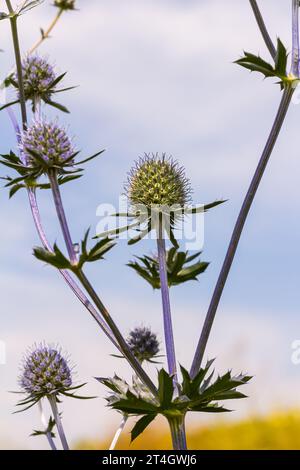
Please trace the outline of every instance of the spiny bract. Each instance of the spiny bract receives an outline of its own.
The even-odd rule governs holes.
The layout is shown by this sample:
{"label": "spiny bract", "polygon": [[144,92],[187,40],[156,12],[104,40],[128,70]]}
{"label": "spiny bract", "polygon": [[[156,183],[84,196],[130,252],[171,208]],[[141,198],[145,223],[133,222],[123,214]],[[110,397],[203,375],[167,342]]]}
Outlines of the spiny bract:
{"label": "spiny bract", "polygon": [[34,121],[32,125],[27,130],[21,134],[20,145],[20,149],[24,157],[30,164],[35,165],[36,161],[35,155],[37,155],[43,159],[46,163],[61,164],[70,159],[74,153],[73,145],[64,128],[60,127],[56,122],[46,122],[41,119]]}
{"label": "spiny bract", "polygon": [[157,355],[159,351],[159,343],[156,334],[152,332],[150,328],[144,327],[138,327],[130,331],[128,339],[128,344],[132,352],[135,356],[140,362],[145,361],[149,361]]}
{"label": "spiny bract", "polygon": [[133,206],[143,205],[149,208],[155,205],[170,207],[175,206],[183,207],[190,202],[191,194],[191,188],[189,180],[185,176],[184,168],[180,166],[177,161],[163,154],[162,155],[154,154],[150,155],[146,154],[144,158],[140,158],[132,169],[129,174],[127,183],[125,187],[129,200]]}
{"label": "spiny bract", "polygon": [[34,349],[29,354],[24,361],[22,374],[19,380],[20,387],[31,396],[35,396],[39,397],[48,395],[52,393],[59,393],[70,388],[72,384],[72,379],[71,370],[66,359],[62,356],[60,351],[49,346],[45,345],[40,345]]}

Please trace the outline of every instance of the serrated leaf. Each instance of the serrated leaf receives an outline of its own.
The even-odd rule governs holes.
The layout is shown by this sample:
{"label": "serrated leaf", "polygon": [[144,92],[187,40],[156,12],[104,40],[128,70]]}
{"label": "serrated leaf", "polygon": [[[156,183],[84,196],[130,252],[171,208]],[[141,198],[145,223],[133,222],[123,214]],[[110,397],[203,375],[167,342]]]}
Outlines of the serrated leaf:
{"label": "serrated leaf", "polygon": [[286,69],[287,67],[287,51],[285,47],[279,38],[277,40],[277,51],[275,61],[275,69],[278,76],[286,77],[287,73]]}
{"label": "serrated leaf", "polygon": [[158,390],[160,403],[162,408],[168,408],[170,405],[172,401],[174,390],[173,380],[171,376],[163,369],[162,368],[159,372],[158,376],[159,386]]}
{"label": "serrated leaf", "polygon": [[131,431],[131,442],[133,442],[149,425],[156,417],[156,414],[148,414],[139,419]]}
{"label": "serrated leaf", "polygon": [[61,269],[71,269],[72,267],[71,263],[70,262],[63,254],[58,248],[56,244],[55,244],[53,249],[53,253],[41,247],[35,247],[33,251],[34,256],[41,261],[51,265],[56,268]]}

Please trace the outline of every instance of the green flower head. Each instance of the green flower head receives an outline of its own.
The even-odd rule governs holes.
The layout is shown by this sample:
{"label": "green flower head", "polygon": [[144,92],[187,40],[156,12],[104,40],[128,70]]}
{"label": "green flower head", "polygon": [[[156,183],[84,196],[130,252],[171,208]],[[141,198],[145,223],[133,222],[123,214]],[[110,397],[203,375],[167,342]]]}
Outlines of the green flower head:
{"label": "green flower head", "polygon": [[75,0],[55,0],[54,3],[54,5],[62,10],[74,10],[75,8]]}
{"label": "green flower head", "polygon": [[132,206],[138,206],[142,205],[149,209],[155,205],[165,206],[169,207],[176,206],[185,207],[190,201],[192,192],[189,180],[186,178],[184,169],[171,157],[167,157],[165,153],[161,155],[155,154],[145,154],[145,157],[139,159],[129,173],[127,183],[125,187],[127,195]]}

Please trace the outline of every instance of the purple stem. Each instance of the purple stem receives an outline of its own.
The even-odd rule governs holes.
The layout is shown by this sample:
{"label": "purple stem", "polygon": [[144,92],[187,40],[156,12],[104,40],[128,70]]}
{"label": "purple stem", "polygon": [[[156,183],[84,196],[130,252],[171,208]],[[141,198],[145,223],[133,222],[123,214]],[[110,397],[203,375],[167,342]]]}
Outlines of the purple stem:
{"label": "purple stem", "polygon": [[[106,335],[114,345],[115,347],[119,349],[119,347],[111,331],[98,313],[97,311],[77,284],[66,270],[59,270],[59,271],[73,292],[80,301],[87,309],[96,321]],[[29,201],[34,222],[40,239],[45,249],[52,252],[53,250],[47,239],[42,225],[39,211],[36,198],[35,192],[33,189],[29,189],[28,192]]]}
{"label": "purple stem", "polygon": [[300,57],[299,52],[299,0],[292,0],[292,35],[293,39],[292,52],[292,66],[291,71],[294,76],[298,78],[299,78],[300,74],[299,61]]}
{"label": "purple stem", "polygon": [[58,409],[55,395],[49,395],[48,398],[52,411],[56,425],[59,436],[64,450],[70,450],[69,447],[65,434],[62,423],[60,415]]}
{"label": "purple stem", "polygon": [[165,241],[163,237],[162,229],[160,223],[160,227],[158,230],[157,246],[158,250],[159,270],[161,288],[161,292],[163,312],[164,331],[165,339],[166,353],[167,357],[169,374],[174,377],[174,382],[177,382],[177,372],[176,357],[174,339],[172,321],[170,302],[168,281],[167,272],[166,254]]}
{"label": "purple stem", "polygon": [[63,206],[60,192],[59,187],[57,180],[57,176],[55,171],[51,171],[48,175],[50,183],[57,215],[59,220],[65,242],[70,259],[71,263],[75,266],[77,263],[77,257],[72,240],[65,213]]}
{"label": "purple stem", "polygon": [[279,134],[291,101],[292,96],[294,91],[293,87],[287,87],[284,91],[277,115],[267,142],[245,198],[235,226],[233,232],[225,258],[212,298],[205,320],[193,361],[191,369],[191,376],[195,376],[200,369],[205,350],[223,291],[231,268],[243,230],[245,223],[270,157]]}

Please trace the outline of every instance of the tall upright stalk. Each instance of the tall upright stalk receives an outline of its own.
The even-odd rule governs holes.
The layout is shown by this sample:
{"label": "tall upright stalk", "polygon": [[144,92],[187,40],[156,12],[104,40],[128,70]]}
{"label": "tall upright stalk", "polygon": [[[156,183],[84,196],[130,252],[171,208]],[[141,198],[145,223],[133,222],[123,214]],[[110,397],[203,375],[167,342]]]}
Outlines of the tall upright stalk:
{"label": "tall upright stalk", "polygon": [[300,68],[299,59],[300,59],[299,42],[299,0],[292,0],[292,61],[291,72],[295,77],[299,78],[300,72]]}
{"label": "tall upright stalk", "polygon": [[49,179],[53,197],[56,209],[57,214],[63,234],[70,260],[73,265],[77,265],[77,256],[75,251],[67,221],[64,209],[63,208],[61,196],[58,183],[57,182],[57,176],[56,171],[50,171],[48,174]]}
{"label": "tall upright stalk", "polygon": [[17,22],[17,15],[14,11],[10,0],[5,0],[7,5],[8,10],[10,15],[10,21],[12,36],[14,47],[16,66],[18,78],[19,92],[20,104],[22,119],[23,129],[25,130],[27,126],[27,115],[24,88],[22,69],[21,57],[19,41],[18,37]]}
{"label": "tall upright stalk", "polygon": [[274,44],[269,34],[264,21],[261,13],[256,0],[249,0],[259,28],[264,40],[267,47],[273,59],[275,59],[276,55],[276,49]]}
{"label": "tall upright stalk", "polygon": [[[177,369],[175,348],[170,301],[166,257],[166,250],[165,241],[163,237],[163,230],[162,223],[160,221],[157,236],[157,244],[159,268],[163,314],[164,330],[166,351],[169,374],[173,376],[174,383],[176,389],[178,380],[177,375]],[[180,421],[171,419],[169,421],[173,444],[174,449],[183,450],[187,449],[186,436],[185,430],[184,417]]]}
{"label": "tall upright stalk", "polygon": [[[266,144],[246,195],[235,225],[226,255],[213,294],[198,343],[191,368],[191,375],[195,376],[200,369],[206,347],[218,307],[239,243],[243,229],[260,183],[280,132],[288,110],[295,89],[292,81],[291,84],[286,84],[277,114]],[[298,28],[299,0],[293,1],[293,42],[292,65],[292,70],[297,73],[296,77],[299,77],[299,71],[295,71],[299,66],[299,43]],[[263,21],[260,21],[260,16],[256,14],[256,18],[270,52],[270,46]],[[256,2],[250,1],[251,5],[258,8]]]}
{"label": "tall upright stalk", "polygon": [[177,371],[176,358],[174,338],[171,312],[169,290],[167,273],[166,254],[165,239],[164,241],[162,230],[161,223],[158,230],[157,247],[158,251],[159,273],[160,277],[161,291],[163,314],[164,329],[165,341],[166,353],[168,365],[169,374],[173,376],[175,382],[177,382]]}
{"label": "tall upright stalk", "polygon": [[[118,345],[124,355],[142,381],[146,384],[154,395],[157,396],[157,389],[148,375],[140,365],[130,350],[126,342],[101,301],[85,276],[82,272],[76,274],[84,286],[107,323],[108,327],[112,326],[111,331],[113,329],[115,333],[112,333],[113,338],[116,339]],[[5,0],[10,14],[10,18],[15,56],[19,87],[20,91],[20,104],[22,112],[22,117],[23,129],[27,129],[27,122],[26,103],[24,91],[22,69],[21,55],[20,51],[17,24],[17,16],[14,12],[10,0]],[[35,195],[35,191],[29,188],[28,189],[28,193],[32,212],[36,227],[40,223],[40,219],[37,216],[37,207]],[[63,216],[63,209],[61,201],[55,198],[56,207],[58,212],[60,213],[59,219],[63,229],[64,237],[68,233],[64,230],[68,230],[65,217],[60,217]],[[54,191],[59,192],[58,184]],[[70,240],[67,241],[65,237],[65,242],[70,244]],[[72,287],[75,287],[74,282]]]}
{"label": "tall upright stalk", "polygon": [[58,409],[55,395],[49,395],[48,398],[52,411],[56,425],[61,442],[64,450],[69,450],[69,446],[66,438],[61,419]]}

